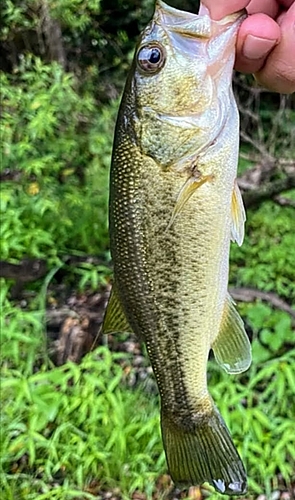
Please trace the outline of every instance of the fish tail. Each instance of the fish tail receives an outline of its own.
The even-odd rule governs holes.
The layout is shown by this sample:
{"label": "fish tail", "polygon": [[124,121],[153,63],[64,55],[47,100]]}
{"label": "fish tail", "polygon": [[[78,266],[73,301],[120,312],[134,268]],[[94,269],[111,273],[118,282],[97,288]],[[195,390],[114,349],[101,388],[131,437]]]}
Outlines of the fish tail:
{"label": "fish tail", "polygon": [[193,485],[200,485],[205,482],[209,483],[220,493],[230,495],[241,495],[245,493],[247,488],[247,476],[241,459],[234,445],[228,430],[221,416],[216,407],[212,406],[212,413],[204,418],[201,423],[194,423],[190,425],[186,422],[184,424],[176,423],[162,410],[161,420],[162,434],[169,472],[177,487],[187,487]]}

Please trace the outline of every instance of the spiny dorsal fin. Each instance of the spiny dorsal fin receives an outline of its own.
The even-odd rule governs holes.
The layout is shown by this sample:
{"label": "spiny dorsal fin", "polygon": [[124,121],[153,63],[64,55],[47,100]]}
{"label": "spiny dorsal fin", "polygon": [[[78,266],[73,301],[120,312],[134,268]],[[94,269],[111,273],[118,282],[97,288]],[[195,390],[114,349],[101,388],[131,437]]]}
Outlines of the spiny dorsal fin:
{"label": "spiny dorsal fin", "polygon": [[240,246],[242,245],[244,237],[244,224],[246,220],[246,215],[242,198],[240,190],[236,180],[235,183],[232,197],[231,212],[231,217],[232,221],[231,228],[231,237],[232,241],[234,241]]}
{"label": "spiny dorsal fin", "polygon": [[236,310],[232,299],[228,293],[224,309],[220,330],[217,337],[212,345],[216,361],[220,364],[225,371],[229,373],[239,373],[248,369],[251,363],[251,346],[247,335],[245,331],[243,322],[240,316]]}
{"label": "spiny dorsal fin", "polygon": [[128,322],[122,307],[118,294],[116,285],[114,282],[111,292],[110,296],[105,313],[103,322],[102,327],[102,333],[105,334],[119,332],[133,332]]}

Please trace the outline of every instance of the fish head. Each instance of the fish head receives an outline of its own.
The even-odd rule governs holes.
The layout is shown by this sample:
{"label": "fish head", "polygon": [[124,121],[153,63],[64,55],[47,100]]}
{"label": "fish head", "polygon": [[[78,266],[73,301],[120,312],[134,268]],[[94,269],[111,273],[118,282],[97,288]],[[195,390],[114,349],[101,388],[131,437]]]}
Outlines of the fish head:
{"label": "fish head", "polygon": [[220,21],[214,21],[210,18],[209,11],[202,6],[198,15],[175,9],[158,0],[156,4],[154,15],[151,21],[142,33],[136,50],[129,82],[129,90],[137,119],[134,123],[135,135],[143,153],[152,156],[164,167],[173,164],[176,158],[184,156],[206,144],[212,135],[212,130],[219,126],[224,118],[220,108],[223,103],[226,108],[225,97],[230,93],[235,51],[235,39],[238,27],[243,17],[241,12],[228,16]]}

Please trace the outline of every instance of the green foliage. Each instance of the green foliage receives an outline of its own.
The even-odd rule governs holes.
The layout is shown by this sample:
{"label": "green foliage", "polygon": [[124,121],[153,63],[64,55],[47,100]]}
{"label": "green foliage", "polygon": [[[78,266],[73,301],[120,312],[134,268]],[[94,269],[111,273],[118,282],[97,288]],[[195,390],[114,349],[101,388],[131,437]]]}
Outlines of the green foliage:
{"label": "green foliage", "polygon": [[289,207],[281,207],[270,201],[265,203],[254,212],[248,212],[248,219],[246,223],[246,233],[245,240],[242,247],[232,246],[231,280],[239,285],[250,286],[267,291],[271,290],[276,292],[281,296],[286,298],[294,302],[295,298],[294,266],[295,258],[294,233],[293,225],[294,219],[294,209]]}
{"label": "green foliage", "polygon": [[[151,499],[156,479],[166,468],[160,435],[158,402],[142,386],[132,390],[127,386],[125,374],[132,370],[130,357],[120,354],[111,354],[105,346],[86,356],[80,365],[69,363],[61,367],[53,367],[46,357],[43,324],[44,310],[23,311],[13,306],[7,298],[7,290],[3,285],[1,294],[3,316],[1,361],[2,369],[1,397],[2,401],[1,471],[4,499],[48,500],[54,498],[62,500],[96,498],[90,493],[93,482],[101,488],[119,488],[124,499],[130,499],[135,489],[144,492]],[[295,349],[279,356],[275,355],[283,341],[271,345],[261,329],[270,309],[266,306],[257,304],[254,308],[249,306],[249,318],[255,331],[260,332],[269,354],[267,358],[257,356],[259,340],[257,332],[257,348],[253,343],[254,361],[248,373],[233,377],[221,371],[213,360],[209,365],[209,387],[213,397],[232,433],[248,468],[250,499],[263,492],[270,498],[271,492],[278,487],[277,478],[280,473],[288,486],[292,479],[295,465],[293,419],[295,408],[295,379],[294,375]],[[281,327],[288,330],[286,315],[281,312]]]}
{"label": "green foliage", "polygon": [[210,380],[211,392],[223,416],[239,446],[240,451],[246,462],[248,473],[250,494],[254,495],[264,492],[269,499],[272,491],[278,488],[278,475],[280,474],[289,486],[294,479],[295,453],[295,436],[293,430],[293,420],[295,412],[295,375],[294,371],[295,355],[294,347],[285,355],[272,359],[265,363],[257,362],[255,358],[248,374],[237,377],[235,381],[229,382],[228,376],[217,371],[216,365],[211,364],[211,376]]}
{"label": "green foliage", "polygon": [[15,307],[8,299],[8,293],[9,287],[1,278],[0,287],[0,299],[1,315],[0,319],[1,343],[1,353],[0,351],[1,366],[5,369],[9,367],[12,371],[16,370],[20,370],[24,377],[33,372],[35,364],[38,363],[38,358],[44,356],[45,346],[43,316],[44,312],[39,309],[32,311],[28,311]]}
{"label": "green foliage", "polygon": [[[100,8],[101,0],[61,0],[57,2],[53,0],[49,0],[47,3],[50,15],[55,19],[61,22],[64,26],[68,27],[72,30],[83,30],[90,24],[92,20],[92,16],[97,14],[100,12]],[[33,1],[36,3],[36,0]]]}
{"label": "green foliage", "polygon": [[[163,458],[159,441],[158,413],[139,392],[123,391],[118,388],[123,375],[122,369],[116,362],[116,356],[112,356],[105,348],[101,348],[94,355],[86,357],[80,366],[69,364],[49,372],[44,369],[26,378],[19,372],[14,372],[12,378],[8,371],[4,372],[7,377],[2,386],[3,397],[7,400],[14,400],[15,404],[6,407],[3,413],[3,422],[7,430],[3,444],[5,451],[2,455],[3,468],[9,467],[25,456],[27,460],[26,466],[33,475],[41,476],[44,483],[53,481],[57,476],[67,477],[72,483],[71,487],[83,489],[91,479],[99,480],[102,486],[120,485],[121,490],[143,488],[156,472],[147,471],[151,465],[163,466]],[[140,406],[142,414],[134,412],[134,406]],[[12,482],[18,479],[18,474],[23,472],[20,467]],[[35,491],[40,489],[40,481]]]}
{"label": "green foliage", "polygon": [[63,168],[70,167],[74,169],[80,166],[82,149],[86,146],[85,137],[79,138],[78,133],[82,125],[86,128],[90,121],[94,110],[93,98],[88,95],[81,97],[76,93],[74,77],[69,74],[65,74],[59,64],[55,63],[50,65],[42,63],[40,59],[34,59],[30,57],[24,60],[18,71],[17,75],[2,74],[1,81],[4,108],[2,129],[3,137],[3,168],[13,167],[21,170],[25,168],[28,175],[36,175],[52,173],[58,173]]}
{"label": "green foliage", "polygon": [[[154,2],[87,0],[27,0],[4,0],[0,7],[3,21],[0,43],[4,53],[1,78],[2,104],[1,136],[2,140],[1,195],[1,259],[17,262],[25,256],[47,259],[49,269],[42,288],[23,310],[9,300],[9,284],[2,281],[0,290],[2,346],[1,350],[2,386],[1,480],[4,500],[59,500],[96,498],[90,493],[93,480],[102,489],[118,487],[126,500],[138,489],[151,498],[156,479],[166,469],[160,436],[158,400],[141,387],[131,390],[126,382],[125,372],[132,369],[131,358],[112,354],[104,347],[85,357],[80,366],[69,363],[58,368],[52,366],[46,355],[45,322],[46,289],[57,269],[67,266],[62,258],[66,255],[99,255],[108,260],[107,209],[108,175],[118,94],[122,89],[136,36],[150,16]],[[251,498],[265,492],[269,499],[281,473],[287,485],[295,479],[294,407],[295,395],[294,366],[295,361],[294,338],[290,316],[263,303],[243,304],[240,309],[252,336],[253,364],[248,373],[238,377],[230,377],[210,362],[209,377],[211,392],[233,434],[248,468]],[[231,281],[232,286],[246,286],[276,293],[290,304],[295,302],[294,251],[294,208],[279,206],[268,200],[248,214],[245,243],[242,247],[232,246]],[[244,130],[264,145],[268,152],[276,158],[292,159],[294,155],[294,109],[284,99],[272,94],[251,92],[249,77],[241,78],[241,101],[250,112],[241,115]],[[96,289],[109,278],[110,270],[103,264],[96,266],[83,261],[75,267],[69,280],[71,287]],[[175,0],[174,5],[192,10],[197,2]],[[64,55],[64,62],[57,64],[55,48]],[[242,159],[242,172],[249,168],[249,161]],[[60,36],[49,36],[53,28]],[[294,199],[294,190],[287,195]]]}
{"label": "green foliage", "polygon": [[64,252],[86,251],[90,253],[105,253],[108,244],[106,212],[107,208],[108,172],[114,123],[114,108],[95,107],[93,98],[87,94],[82,96],[77,93],[77,82],[73,75],[66,74],[57,63],[45,64],[38,59],[28,58],[24,62],[17,75],[2,75],[3,109],[3,118],[1,126],[2,138],[2,171],[10,173],[13,179],[3,183],[1,202],[1,250],[2,258],[19,259],[24,255],[35,257],[49,257],[54,261]]}
{"label": "green foliage", "polygon": [[[32,362],[40,355],[43,341],[40,327],[41,323],[35,312],[22,313],[9,305],[4,297],[5,326],[3,348],[1,355],[3,364],[1,395],[3,404],[2,417],[1,461],[2,477],[6,500],[11,499],[17,491],[18,498],[38,500],[56,498],[67,499],[79,494],[79,498],[94,498],[86,493],[88,484],[95,479],[103,487],[119,485],[123,493],[137,489],[149,489],[149,484],[163,466],[164,461],[159,434],[159,414],[153,403],[140,390],[132,391],[124,385],[124,365],[129,362],[120,355],[113,355],[104,347],[84,358],[80,366],[70,363],[58,368],[52,368],[43,360],[36,373]],[[135,407],[140,410],[134,412]]]}
{"label": "green foliage", "polygon": [[111,276],[111,272],[110,268],[105,265],[94,265],[93,263],[89,263],[85,262],[78,265],[73,269],[68,270],[72,273],[74,282],[74,286],[80,291],[87,289],[90,290],[97,291],[101,285],[105,285],[110,282]]}
{"label": "green foliage", "polygon": [[278,310],[272,311],[269,305],[257,302],[259,303],[248,305],[244,305],[243,310],[244,315],[247,317],[247,321],[253,333],[252,346],[253,356],[256,362],[264,362],[283,354],[288,350],[290,346],[294,345],[294,333],[290,316],[283,312]]}
{"label": "green foliage", "polygon": [[4,2],[1,2],[1,20],[2,18],[0,40],[5,40],[10,38],[11,34],[11,30],[20,31],[20,29],[31,29],[37,26],[33,19],[26,16],[27,8],[24,2],[20,2],[9,0],[4,0]]}
{"label": "green foliage", "polygon": [[1,11],[3,22],[3,26],[1,34],[2,40],[8,38],[13,30],[17,31],[34,28],[37,29],[40,22],[40,9],[43,15],[43,21],[46,22],[46,17],[51,17],[62,22],[63,26],[75,30],[85,29],[91,21],[91,16],[100,12],[100,0],[59,0],[59,3],[52,0],[27,0],[25,3],[20,0],[3,0],[1,7]]}

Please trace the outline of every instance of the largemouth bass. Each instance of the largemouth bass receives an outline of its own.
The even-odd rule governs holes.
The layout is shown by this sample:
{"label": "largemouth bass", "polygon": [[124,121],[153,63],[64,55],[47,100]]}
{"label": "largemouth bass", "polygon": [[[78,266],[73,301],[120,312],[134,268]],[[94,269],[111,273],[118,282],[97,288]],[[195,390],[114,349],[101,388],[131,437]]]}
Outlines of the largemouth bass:
{"label": "largemouth bass", "polygon": [[243,494],[246,489],[246,475],[244,467],[227,429],[208,391],[207,384],[207,364],[209,352],[212,348],[217,361],[228,373],[238,373],[248,369],[251,360],[250,345],[241,320],[227,291],[230,239],[242,244],[244,232],[245,212],[236,179],[239,133],[238,113],[231,86],[236,33],[244,14],[240,12],[217,22],[211,19],[207,10],[202,6],[199,15],[177,10],[157,0],[154,16],[140,37],[120,108],[116,128],[111,169],[109,215],[111,250],[114,266],[114,283],[103,324],[103,332],[134,331],[146,345],[160,393],[162,435],[169,471],[175,483],[181,487],[209,482],[217,491],[227,494]]}

